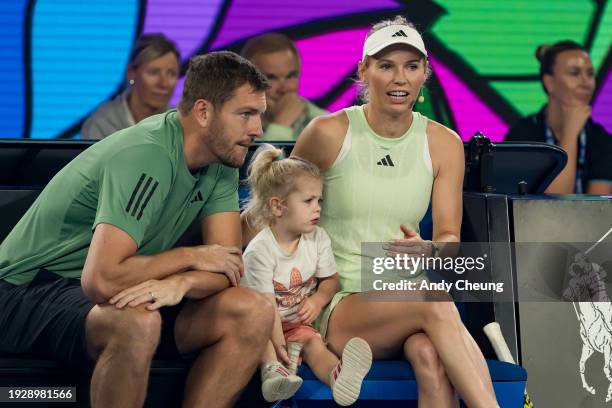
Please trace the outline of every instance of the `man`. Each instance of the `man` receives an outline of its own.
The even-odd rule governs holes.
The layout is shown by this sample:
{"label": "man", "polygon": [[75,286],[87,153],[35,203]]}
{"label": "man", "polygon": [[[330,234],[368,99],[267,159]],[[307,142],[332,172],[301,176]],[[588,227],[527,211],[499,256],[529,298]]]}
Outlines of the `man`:
{"label": "man", "polygon": [[[186,380],[184,407],[229,407],[252,375],[271,332],[273,311],[268,301],[252,291],[237,287],[242,271],[237,168],[243,164],[249,146],[262,132],[260,116],[265,110],[266,79],[252,64],[233,53],[219,52],[193,58],[186,76],[183,97],[177,110],[154,116],[107,138],[86,150],[57,174],[0,247],[0,352],[50,358],[75,366],[97,360],[91,381],[91,402],[93,407],[138,407],[144,403],[150,363],[153,357],[196,357]],[[207,245],[169,249],[195,218],[201,219],[203,240]]]}
{"label": "man", "polygon": [[247,42],[242,50],[241,55],[249,60],[266,75],[271,85],[266,93],[267,109],[264,119],[264,140],[271,141],[295,141],[305,126],[315,117],[328,113],[297,94],[300,71],[300,60],[297,49],[291,39],[280,33],[268,33],[251,39]]}

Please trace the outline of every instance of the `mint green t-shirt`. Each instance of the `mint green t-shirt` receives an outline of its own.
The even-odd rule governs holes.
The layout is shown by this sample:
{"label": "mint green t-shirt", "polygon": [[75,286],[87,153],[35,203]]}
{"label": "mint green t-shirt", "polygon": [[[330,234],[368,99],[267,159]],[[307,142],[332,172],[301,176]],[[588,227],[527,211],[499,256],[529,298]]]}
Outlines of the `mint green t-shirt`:
{"label": "mint green t-shirt", "polygon": [[137,243],[137,255],[151,255],[170,249],[195,218],[202,218],[218,212],[238,211],[238,170],[219,164],[207,166],[192,174],[186,165],[183,149],[183,133],[176,110],[150,117],[133,126],[115,133],[87,149],[56,174],[29,209],[0,246],[0,278],[14,284],[23,284],[32,280],[39,269],[44,268],[63,277],[80,278],[95,226],[101,223],[112,224],[129,234]]}
{"label": "mint green t-shirt", "polygon": [[261,141],[273,142],[290,141],[296,141],[298,137],[311,120],[318,116],[326,115],[328,112],[320,108],[309,101],[305,100],[306,108],[305,113],[290,127],[285,126],[274,123],[270,123],[264,130],[264,134]]}

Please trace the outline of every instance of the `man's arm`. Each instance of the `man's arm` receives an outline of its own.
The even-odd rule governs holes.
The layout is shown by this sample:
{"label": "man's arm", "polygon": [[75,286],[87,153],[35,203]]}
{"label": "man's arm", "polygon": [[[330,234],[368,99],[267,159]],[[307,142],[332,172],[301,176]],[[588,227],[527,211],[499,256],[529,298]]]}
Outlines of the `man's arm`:
{"label": "man's arm", "polygon": [[[239,247],[240,243],[239,217],[237,212],[212,214],[203,221],[203,233],[207,233],[209,245],[193,247],[177,248],[150,256],[136,255],[137,245],[130,235],[111,224],[99,224],[94,232],[82,275],[82,285],[87,296],[97,303],[103,303],[116,294],[146,281],[163,279],[182,272],[184,283],[187,287],[187,296],[191,297],[204,290],[208,295],[217,288],[221,290],[227,286],[227,279],[223,274],[238,277],[242,270]],[[220,245],[231,242],[238,243],[236,247]]]}
{"label": "man's arm", "polygon": [[246,247],[250,242],[262,229],[261,227],[257,227],[253,224],[249,218],[249,215],[247,211],[243,211],[240,216],[241,223],[242,237],[242,241],[241,239],[242,244]]}
{"label": "man's arm", "polygon": [[96,303],[104,303],[115,294],[125,289],[151,279],[160,279],[178,272],[194,269],[194,259],[190,256],[187,248],[178,248],[152,256],[136,256],[137,244],[129,234],[114,225],[101,223],[95,228],[83,271],[81,281],[85,294]]}
{"label": "man's arm", "polygon": [[[203,243],[207,245],[215,244],[227,247],[241,248],[241,224],[239,212],[222,212],[208,216],[201,221]],[[183,279],[187,285],[187,291],[185,297],[190,298],[203,298],[209,296],[227,288],[232,283],[224,275],[205,271],[189,271],[178,275]],[[244,270],[242,262],[240,259],[239,268],[239,277],[243,276]]]}

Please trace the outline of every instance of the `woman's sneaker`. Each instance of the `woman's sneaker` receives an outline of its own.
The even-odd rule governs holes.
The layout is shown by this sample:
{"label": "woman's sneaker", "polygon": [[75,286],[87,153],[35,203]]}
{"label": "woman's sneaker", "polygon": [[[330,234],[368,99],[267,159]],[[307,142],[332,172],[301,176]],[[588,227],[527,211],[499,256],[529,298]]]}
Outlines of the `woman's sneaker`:
{"label": "woman's sneaker", "polygon": [[335,402],[342,406],[347,406],[352,404],[358,399],[362,383],[364,378],[369,371],[372,363],[372,352],[367,342],[361,338],[355,337],[348,341],[343,351],[341,360],[330,374],[330,381],[332,393]]}
{"label": "woman's sneaker", "polygon": [[293,396],[302,384],[303,380],[295,374],[291,374],[281,363],[275,362],[264,364],[261,370],[262,388],[262,392],[264,399],[268,402],[272,402],[289,399]]}

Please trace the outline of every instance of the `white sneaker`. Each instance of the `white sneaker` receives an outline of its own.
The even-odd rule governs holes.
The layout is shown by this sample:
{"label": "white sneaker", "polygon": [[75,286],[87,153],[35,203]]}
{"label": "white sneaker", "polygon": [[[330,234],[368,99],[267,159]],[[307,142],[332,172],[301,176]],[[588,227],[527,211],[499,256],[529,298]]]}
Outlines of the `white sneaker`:
{"label": "white sneaker", "polygon": [[370,369],[372,362],[372,352],[367,342],[361,338],[355,337],[348,341],[343,351],[341,361],[335,368],[330,375],[330,382],[334,401],[341,406],[347,406],[352,404],[358,399],[362,383],[364,378]]}
{"label": "white sneaker", "polygon": [[302,384],[303,380],[299,376],[292,374],[281,364],[277,362],[273,362],[265,365],[261,370],[262,388],[262,392],[264,399],[268,402],[272,402],[289,399],[294,395]]}

